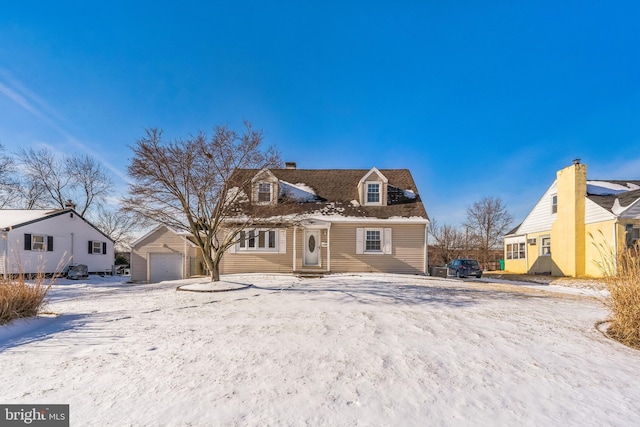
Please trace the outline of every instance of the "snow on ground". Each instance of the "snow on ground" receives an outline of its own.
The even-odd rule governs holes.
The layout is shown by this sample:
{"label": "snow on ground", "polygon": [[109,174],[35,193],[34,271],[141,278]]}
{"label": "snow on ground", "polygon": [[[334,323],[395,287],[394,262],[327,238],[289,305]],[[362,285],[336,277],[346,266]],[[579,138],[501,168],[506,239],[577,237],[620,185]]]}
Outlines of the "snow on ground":
{"label": "snow on ground", "polygon": [[593,325],[609,315],[601,302],[594,298],[533,291],[511,286],[402,275],[366,274],[362,275],[334,275],[319,279],[301,279],[286,275],[241,275],[224,277],[235,283],[252,283],[250,288],[221,293],[177,292],[176,286],[198,283],[194,280],[144,285],[123,284],[116,278],[91,278],[87,284],[61,280],[53,288],[48,309],[59,316],[27,320],[0,329],[0,400],[4,403],[70,403],[71,425],[91,426],[160,425],[416,425],[544,425],[617,426],[640,425],[640,353],[604,337]]}

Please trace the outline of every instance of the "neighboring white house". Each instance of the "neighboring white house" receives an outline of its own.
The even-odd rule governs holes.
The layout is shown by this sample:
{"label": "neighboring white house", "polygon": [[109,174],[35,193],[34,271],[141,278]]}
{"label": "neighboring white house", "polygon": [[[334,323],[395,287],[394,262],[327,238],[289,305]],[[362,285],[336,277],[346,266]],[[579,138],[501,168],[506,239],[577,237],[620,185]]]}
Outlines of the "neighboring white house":
{"label": "neighboring white house", "polygon": [[0,275],[24,273],[26,274],[43,273],[49,274],[58,272],[68,264],[87,264],[89,273],[111,272],[114,264],[114,242],[71,208],[54,210],[0,210],[0,230],[2,238],[0,242]]}

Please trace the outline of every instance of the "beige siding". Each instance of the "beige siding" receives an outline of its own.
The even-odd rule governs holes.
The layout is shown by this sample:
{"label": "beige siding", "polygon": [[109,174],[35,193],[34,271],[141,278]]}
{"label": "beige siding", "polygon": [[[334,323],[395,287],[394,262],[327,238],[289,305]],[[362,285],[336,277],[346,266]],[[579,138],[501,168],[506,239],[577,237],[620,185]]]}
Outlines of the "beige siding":
{"label": "beige siding", "polygon": [[224,255],[220,267],[221,274],[248,273],[254,272],[269,273],[292,273],[292,253],[293,247],[292,243],[293,239],[292,228],[287,229],[286,244],[286,253],[261,252],[249,252],[235,251],[237,252],[227,251]]}
{"label": "beige siding", "polygon": [[[165,227],[159,227],[148,235],[141,241],[137,242],[136,246],[131,249],[131,280],[135,282],[145,282],[149,280],[148,269],[148,254],[153,253],[180,253],[183,257],[183,270],[186,276],[202,274],[201,261],[199,254],[199,250],[184,238]],[[192,271],[195,266],[196,271]]]}
{"label": "beige siding", "polygon": [[[424,264],[425,226],[420,224],[382,225],[378,222],[372,224],[333,224],[330,231],[331,235],[331,263],[330,268],[332,272],[379,272],[424,274]],[[392,254],[356,254],[356,229],[361,227],[384,228],[392,228]]]}

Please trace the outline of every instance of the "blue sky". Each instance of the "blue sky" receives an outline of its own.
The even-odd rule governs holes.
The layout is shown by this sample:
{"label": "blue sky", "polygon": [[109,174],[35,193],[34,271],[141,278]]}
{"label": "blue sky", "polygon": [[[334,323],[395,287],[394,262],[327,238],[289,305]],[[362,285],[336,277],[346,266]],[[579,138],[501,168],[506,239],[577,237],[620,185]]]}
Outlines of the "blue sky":
{"label": "blue sky", "polygon": [[278,146],[285,160],[297,162],[299,168],[410,168],[430,217],[455,226],[463,220],[465,207],[485,196],[501,197],[519,223],[554,179],[556,171],[580,157],[588,166],[590,179],[640,179],[640,3],[633,1],[472,1],[334,2],[166,1],[54,2],[21,0],[0,7],[0,141],[8,150],[45,145],[59,152],[85,152],[101,159],[112,172],[123,193],[131,145],[150,127],[162,128],[168,138],[178,138],[225,123],[240,130],[245,118],[264,131],[266,144]]}

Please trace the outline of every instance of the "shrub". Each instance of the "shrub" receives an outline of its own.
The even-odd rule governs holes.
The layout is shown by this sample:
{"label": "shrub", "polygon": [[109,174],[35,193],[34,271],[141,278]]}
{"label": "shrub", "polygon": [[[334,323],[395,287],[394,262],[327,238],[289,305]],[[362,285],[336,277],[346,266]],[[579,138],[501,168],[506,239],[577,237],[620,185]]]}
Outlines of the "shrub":
{"label": "shrub", "polygon": [[609,303],[613,317],[608,330],[609,335],[621,342],[632,347],[640,349],[640,246],[636,246],[627,249],[617,257],[616,274],[609,274],[606,279],[610,297]]}
{"label": "shrub", "polygon": [[0,325],[10,322],[15,319],[34,316],[38,314],[45,302],[45,298],[53,283],[53,278],[45,284],[45,279],[44,275],[37,275],[32,283],[28,282],[22,273],[16,277],[0,278]]}

